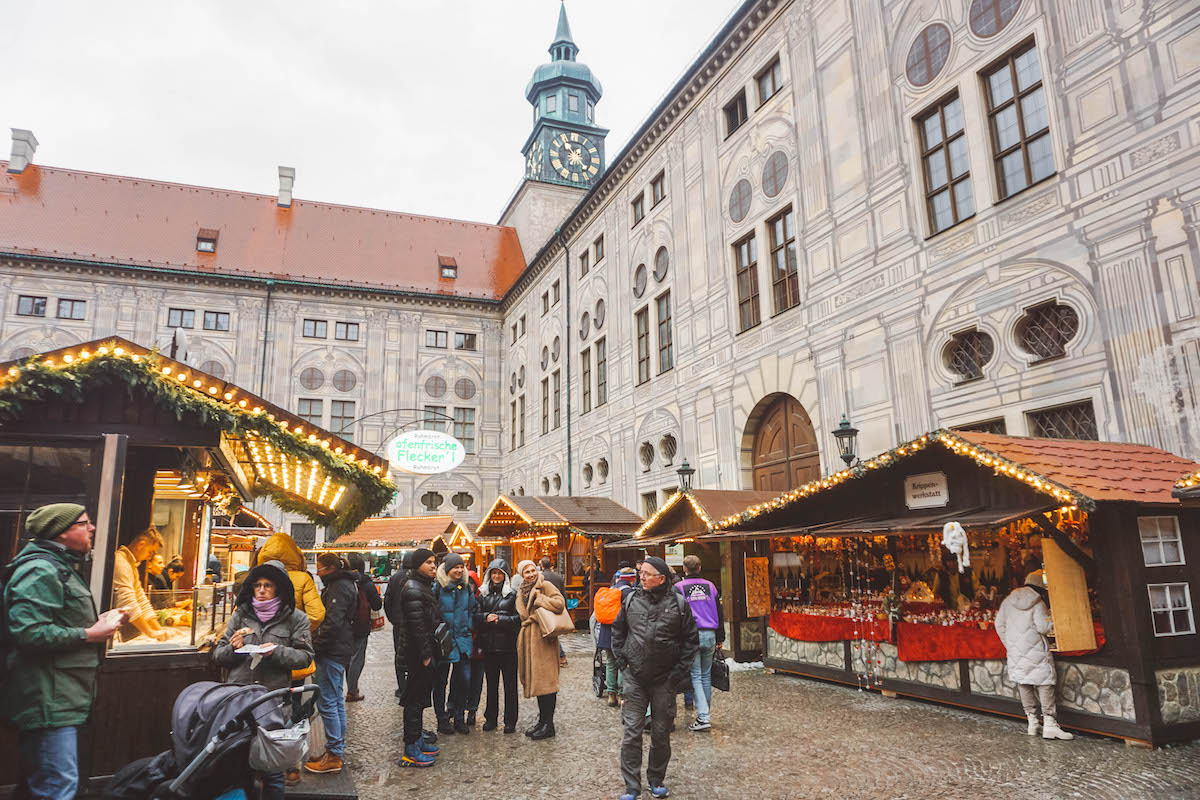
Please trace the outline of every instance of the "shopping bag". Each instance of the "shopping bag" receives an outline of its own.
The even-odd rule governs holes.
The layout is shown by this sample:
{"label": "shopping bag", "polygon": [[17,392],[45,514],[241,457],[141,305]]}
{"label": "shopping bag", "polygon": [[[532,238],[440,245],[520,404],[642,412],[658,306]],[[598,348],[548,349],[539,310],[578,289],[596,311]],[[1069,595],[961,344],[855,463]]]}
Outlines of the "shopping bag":
{"label": "shopping bag", "polygon": [[710,674],[712,688],[727,692],[730,691],[730,669],[722,651],[718,649],[712,663]]}
{"label": "shopping bag", "polygon": [[308,754],[310,726],[308,720],[302,720],[294,726],[275,730],[266,730],[257,726],[251,744],[249,758],[249,768],[262,773],[271,774],[296,768]]}
{"label": "shopping bag", "polygon": [[309,720],[310,726],[310,730],[308,738],[307,760],[316,760],[322,757],[326,750],[327,744],[323,719],[318,711],[314,708],[313,716]]}
{"label": "shopping bag", "polygon": [[371,630],[380,630],[385,626],[386,618],[382,609],[378,609],[371,612]]}
{"label": "shopping bag", "polygon": [[604,697],[606,690],[606,671],[603,652],[599,649],[596,649],[593,662],[593,691],[596,697]]}

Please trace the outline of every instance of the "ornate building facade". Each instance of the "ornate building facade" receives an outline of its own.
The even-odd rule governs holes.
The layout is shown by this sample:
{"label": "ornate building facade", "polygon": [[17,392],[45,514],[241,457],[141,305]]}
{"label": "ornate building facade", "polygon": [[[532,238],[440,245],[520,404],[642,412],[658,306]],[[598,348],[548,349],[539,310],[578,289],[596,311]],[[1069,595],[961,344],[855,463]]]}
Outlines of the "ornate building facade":
{"label": "ornate building facade", "polygon": [[605,153],[600,82],[583,63],[563,11],[549,55],[526,88],[534,123],[522,150],[524,177],[495,227],[296,201],[285,173],[276,198],[51,169],[20,163],[36,142],[18,135],[0,192],[0,359],[116,332],[142,343],[168,346],[174,329],[188,331],[190,357],[333,429],[353,422],[355,440],[373,448],[422,418],[472,440],[473,456],[454,474],[425,479],[402,476],[394,514],[454,512],[467,523],[479,520],[498,493],[607,495],[644,515],[662,503],[685,456],[697,470],[696,487],[785,489],[840,464],[831,432],[844,413],[860,431],[859,451],[867,455],[939,426],[1148,443],[1195,459],[1200,441],[1200,7],[1180,0],[746,0],[616,156]]}

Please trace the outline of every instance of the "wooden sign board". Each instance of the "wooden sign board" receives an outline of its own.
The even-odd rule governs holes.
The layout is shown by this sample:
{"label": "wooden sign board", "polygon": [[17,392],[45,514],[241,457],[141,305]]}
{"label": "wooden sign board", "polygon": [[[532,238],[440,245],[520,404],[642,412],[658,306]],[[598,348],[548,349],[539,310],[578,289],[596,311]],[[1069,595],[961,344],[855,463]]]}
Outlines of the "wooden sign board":
{"label": "wooden sign board", "polygon": [[769,572],[769,557],[748,557],[744,559],[745,571],[746,613],[748,618],[767,616],[770,612]]}
{"label": "wooden sign board", "polygon": [[1094,650],[1096,646],[1095,631],[1088,596],[1086,575],[1082,566],[1066,554],[1049,536],[1042,537],[1043,564],[1055,630],[1056,650],[1066,652],[1082,650]]}

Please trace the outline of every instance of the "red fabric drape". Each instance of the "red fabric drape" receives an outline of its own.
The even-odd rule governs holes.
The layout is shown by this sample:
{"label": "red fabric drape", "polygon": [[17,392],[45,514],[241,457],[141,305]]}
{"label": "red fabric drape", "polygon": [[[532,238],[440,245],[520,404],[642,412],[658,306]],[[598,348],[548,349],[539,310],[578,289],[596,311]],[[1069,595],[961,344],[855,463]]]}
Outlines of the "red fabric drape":
{"label": "red fabric drape", "polygon": [[781,635],[795,640],[819,642],[848,640],[889,641],[887,621],[873,620],[855,620],[844,617],[813,615],[788,612],[771,612],[769,619],[770,627]]}

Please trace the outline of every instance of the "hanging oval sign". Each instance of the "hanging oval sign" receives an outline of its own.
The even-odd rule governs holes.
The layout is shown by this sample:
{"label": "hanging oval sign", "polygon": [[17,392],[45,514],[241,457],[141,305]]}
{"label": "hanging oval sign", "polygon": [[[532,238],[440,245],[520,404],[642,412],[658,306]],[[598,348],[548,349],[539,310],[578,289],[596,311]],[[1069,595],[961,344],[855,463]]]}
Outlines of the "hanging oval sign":
{"label": "hanging oval sign", "polygon": [[394,469],[415,474],[435,474],[447,472],[460,465],[465,457],[465,449],[460,441],[453,437],[438,431],[419,430],[406,432],[390,442],[387,448],[388,459]]}

